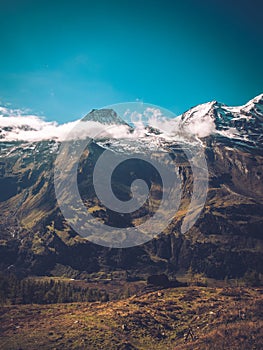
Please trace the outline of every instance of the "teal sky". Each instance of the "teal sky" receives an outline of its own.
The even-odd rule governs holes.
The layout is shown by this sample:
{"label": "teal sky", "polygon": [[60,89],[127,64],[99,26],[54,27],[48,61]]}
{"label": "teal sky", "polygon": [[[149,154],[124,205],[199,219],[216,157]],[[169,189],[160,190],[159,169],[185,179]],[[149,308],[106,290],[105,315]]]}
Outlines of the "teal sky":
{"label": "teal sky", "polygon": [[45,115],[47,119],[64,122],[81,117],[93,108],[99,108],[114,103],[139,100],[161,106],[179,114],[194,105],[212,100],[216,100],[232,105],[244,104],[248,100],[263,92],[263,24],[262,20],[263,4],[262,0],[198,0],[132,0],[85,0],[51,0],[0,0],[0,7],[0,99],[1,105],[11,104],[14,108],[30,108],[34,113]]}

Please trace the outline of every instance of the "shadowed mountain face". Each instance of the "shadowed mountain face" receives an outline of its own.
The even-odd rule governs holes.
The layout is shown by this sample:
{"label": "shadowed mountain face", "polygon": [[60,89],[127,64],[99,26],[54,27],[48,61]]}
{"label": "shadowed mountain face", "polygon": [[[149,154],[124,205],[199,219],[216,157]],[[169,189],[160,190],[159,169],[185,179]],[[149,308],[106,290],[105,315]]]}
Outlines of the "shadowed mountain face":
{"label": "shadowed mountain face", "polygon": [[[78,236],[70,227],[64,218],[57,204],[54,188],[53,175],[54,162],[60,145],[58,141],[43,141],[31,143],[25,141],[1,142],[0,173],[0,237],[1,269],[6,270],[13,264],[17,272],[23,274],[50,274],[58,264],[66,266],[75,271],[90,273],[102,270],[126,269],[135,275],[192,269],[197,272],[204,272],[210,277],[220,278],[242,276],[249,268],[263,273],[263,243],[262,239],[263,211],[263,155],[262,134],[263,112],[263,94],[241,107],[230,107],[214,102],[194,107],[178,118],[178,133],[192,132],[204,149],[209,173],[209,187],[205,206],[195,225],[183,235],[180,228],[190,202],[193,185],[193,176],[190,164],[181,143],[157,137],[156,130],[149,131],[145,137],[143,146],[156,142],[157,147],[165,147],[176,162],[182,184],[182,194],[179,209],[171,223],[164,232],[144,245],[125,249],[112,249],[96,245]],[[113,192],[121,200],[127,200],[131,198],[130,185],[137,178],[143,178],[151,189],[152,205],[147,202],[141,209],[134,213],[121,215],[103,206],[97,198],[92,181],[92,172],[97,160],[106,148],[114,152],[131,147],[126,141],[108,139],[92,142],[83,153],[78,168],[78,184],[81,197],[89,212],[98,220],[115,227],[127,227],[134,226],[147,220],[158,206],[162,196],[162,184],[159,176],[151,167],[138,160],[133,160],[128,164],[118,167],[112,179]],[[90,112],[83,120],[109,125],[127,124],[112,110],[103,109]],[[132,147],[143,147],[139,139]],[[72,210],[72,221],[77,211]],[[204,134],[204,127],[210,130]],[[91,225],[89,234],[93,234]],[[3,133],[9,132],[6,127]]]}

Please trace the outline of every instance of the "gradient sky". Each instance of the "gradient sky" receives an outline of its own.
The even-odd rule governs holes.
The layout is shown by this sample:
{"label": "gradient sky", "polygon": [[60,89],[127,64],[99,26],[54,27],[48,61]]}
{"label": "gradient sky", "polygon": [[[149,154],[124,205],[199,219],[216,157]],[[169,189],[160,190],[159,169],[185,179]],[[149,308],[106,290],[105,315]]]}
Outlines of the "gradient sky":
{"label": "gradient sky", "polygon": [[30,108],[34,113],[45,115],[47,119],[64,122],[78,118],[86,114],[89,110],[120,102],[140,100],[167,108],[178,114],[199,103],[216,100],[232,105],[243,104],[263,91],[263,24],[262,20],[263,0],[180,0],[107,0],[82,1],[78,0],[0,0],[0,40],[1,44],[0,61],[0,105],[10,104],[13,108]]}

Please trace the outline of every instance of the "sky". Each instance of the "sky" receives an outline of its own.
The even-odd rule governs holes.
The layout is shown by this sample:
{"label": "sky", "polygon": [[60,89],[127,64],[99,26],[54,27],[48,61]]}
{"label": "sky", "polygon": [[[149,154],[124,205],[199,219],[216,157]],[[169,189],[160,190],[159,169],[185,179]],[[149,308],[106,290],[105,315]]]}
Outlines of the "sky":
{"label": "sky", "polygon": [[263,24],[262,20],[263,4],[261,0],[132,0],[63,0],[0,0],[0,42],[2,48],[0,52],[0,106],[28,110],[37,115],[43,115],[48,121],[54,120],[60,123],[72,121],[84,116],[92,109],[123,102],[141,101],[163,107],[178,115],[191,107],[201,103],[216,100],[231,105],[241,105],[257,95],[263,92]]}

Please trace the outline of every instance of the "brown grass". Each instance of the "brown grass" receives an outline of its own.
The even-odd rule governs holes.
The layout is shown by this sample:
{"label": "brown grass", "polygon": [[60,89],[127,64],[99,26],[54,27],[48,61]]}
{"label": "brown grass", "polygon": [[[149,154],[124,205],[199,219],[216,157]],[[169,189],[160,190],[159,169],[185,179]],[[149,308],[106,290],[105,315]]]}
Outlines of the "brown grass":
{"label": "brown grass", "polygon": [[[148,293],[123,300],[104,303],[81,303],[46,305],[34,305],[6,306],[1,308],[0,315],[1,333],[0,348],[4,350],[25,349],[84,349],[95,350],[99,349],[116,350],[120,349],[157,350],[213,350],[245,350],[262,349],[263,341],[263,322],[262,318],[263,310],[263,289],[241,288],[226,289],[220,288],[187,287],[183,288],[170,289]],[[185,336],[192,330],[192,336]]]}

